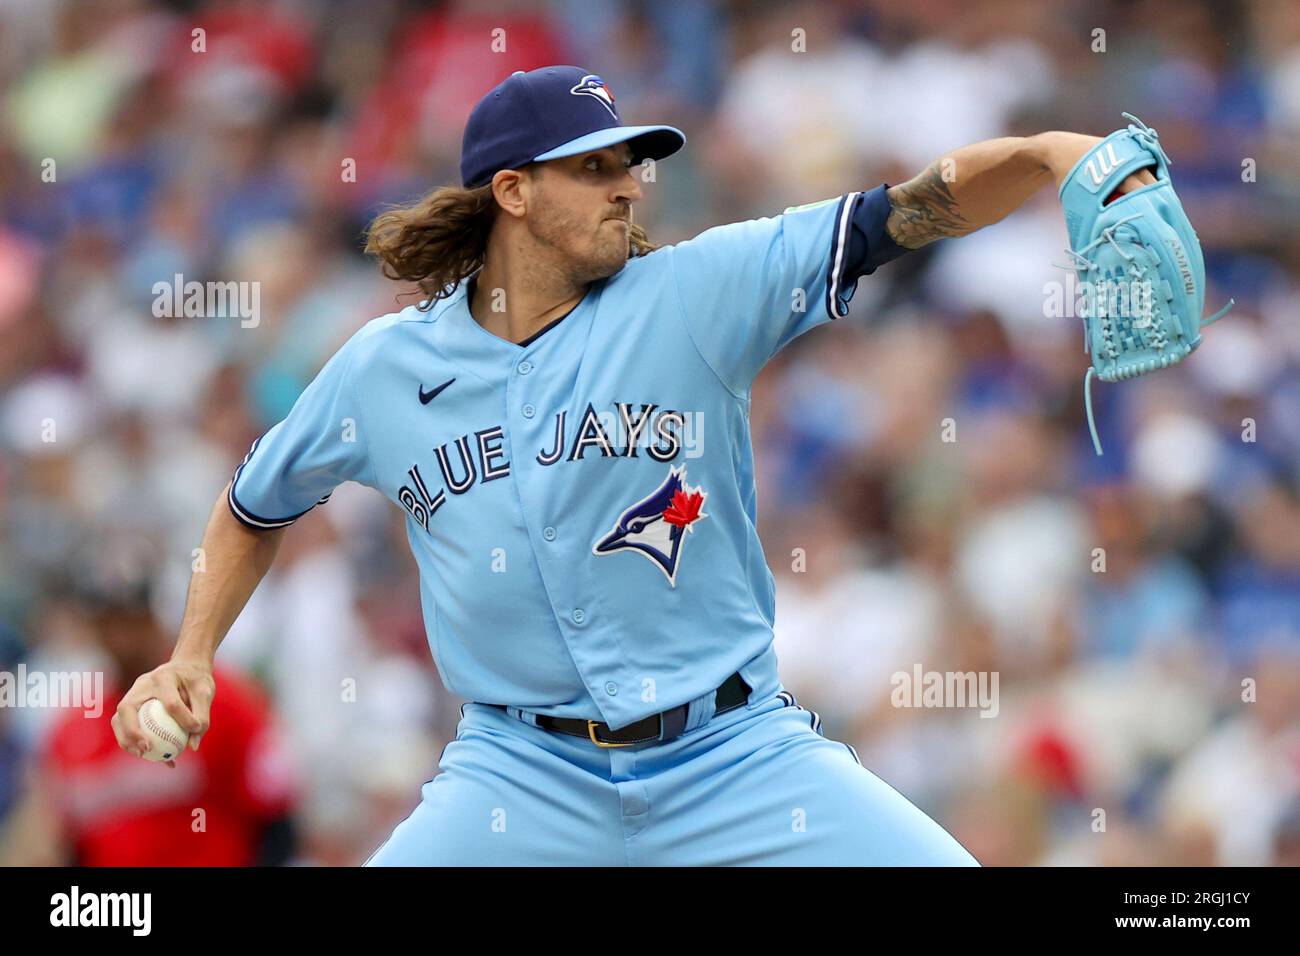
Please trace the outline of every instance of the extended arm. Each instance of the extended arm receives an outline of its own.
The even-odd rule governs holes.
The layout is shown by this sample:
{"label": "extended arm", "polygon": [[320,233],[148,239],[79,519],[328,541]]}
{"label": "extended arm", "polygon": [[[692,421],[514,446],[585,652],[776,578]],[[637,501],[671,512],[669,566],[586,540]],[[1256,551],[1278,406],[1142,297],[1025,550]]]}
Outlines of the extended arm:
{"label": "extended arm", "polygon": [[227,503],[227,488],[215,503],[202,542],[207,569],[192,576],[179,637],[173,657],[200,660],[210,665],[219,644],[271,566],[287,528],[254,531],[244,526],[233,516]]}
{"label": "extended arm", "polygon": [[183,729],[192,735],[190,744],[197,749],[198,741],[208,728],[211,701],[215,691],[211,670],[217,647],[269,569],[277,553],[286,528],[254,532],[240,524],[232,514],[226,502],[227,488],[214,505],[202,542],[204,566],[192,575],[178,641],[169,662],[140,677],[122,700],[112,721],[120,747],[139,755],[146,741],[140,732],[137,711],[148,698],[158,698]]}
{"label": "extended arm", "polygon": [[[885,225],[891,237],[902,247],[914,249],[940,238],[962,236],[1000,220],[1023,204],[1036,191],[1051,181],[1059,184],[1073,166],[1101,138],[1072,132],[1052,131],[1029,137],[1003,137],[967,145],[930,164],[921,174],[886,191],[892,210]],[[1154,180],[1150,172],[1143,170],[1127,178],[1116,193],[1128,192]]]}

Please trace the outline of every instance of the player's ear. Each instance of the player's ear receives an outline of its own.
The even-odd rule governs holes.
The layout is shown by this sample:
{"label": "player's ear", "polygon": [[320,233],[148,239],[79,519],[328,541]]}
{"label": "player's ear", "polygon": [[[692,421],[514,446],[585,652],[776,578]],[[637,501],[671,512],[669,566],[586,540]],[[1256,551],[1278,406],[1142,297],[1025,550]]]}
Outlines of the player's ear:
{"label": "player's ear", "polygon": [[500,170],[494,176],[492,182],[493,194],[499,207],[507,214],[520,219],[526,212],[528,195],[531,179],[527,170]]}

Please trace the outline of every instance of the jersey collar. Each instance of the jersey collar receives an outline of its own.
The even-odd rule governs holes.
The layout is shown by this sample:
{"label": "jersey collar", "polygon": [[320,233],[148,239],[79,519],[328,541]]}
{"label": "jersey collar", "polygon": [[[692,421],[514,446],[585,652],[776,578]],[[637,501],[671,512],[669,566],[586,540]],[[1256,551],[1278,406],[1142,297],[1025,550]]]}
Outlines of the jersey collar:
{"label": "jersey collar", "polygon": [[576,335],[578,343],[585,342],[605,282],[593,283],[586,296],[562,319],[547,327],[545,333],[532,338],[526,346],[512,343],[485,330],[473,317],[469,309],[468,284],[467,280],[460,283],[455,292],[444,301],[434,327],[434,340],[438,348],[450,360],[478,377],[490,382],[497,382],[508,376],[522,359],[546,352],[548,363],[557,361],[576,366],[581,359],[583,348],[579,343],[567,349],[556,347],[559,341]]}

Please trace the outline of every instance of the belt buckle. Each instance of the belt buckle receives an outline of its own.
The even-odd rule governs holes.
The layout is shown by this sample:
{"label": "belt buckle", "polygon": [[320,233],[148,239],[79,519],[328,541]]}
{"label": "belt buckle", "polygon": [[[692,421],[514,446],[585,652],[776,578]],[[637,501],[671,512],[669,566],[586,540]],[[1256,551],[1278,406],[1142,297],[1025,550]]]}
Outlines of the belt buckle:
{"label": "belt buckle", "polygon": [[592,742],[599,747],[607,749],[633,746],[633,742],[609,742],[600,740],[596,733],[597,722],[589,719],[587,722],[589,732],[589,736]]}

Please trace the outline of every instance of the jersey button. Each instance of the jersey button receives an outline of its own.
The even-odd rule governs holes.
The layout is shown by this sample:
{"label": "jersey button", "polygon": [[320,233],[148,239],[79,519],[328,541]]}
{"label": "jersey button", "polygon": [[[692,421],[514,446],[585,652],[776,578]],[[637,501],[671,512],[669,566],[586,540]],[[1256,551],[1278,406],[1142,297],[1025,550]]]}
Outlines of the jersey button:
{"label": "jersey button", "polygon": [[520,362],[517,368],[520,375],[527,375],[532,371],[533,367],[532,363],[526,360]]}
{"label": "jersey button", "polygon": [[531,403],[526,403],[522,408],[522,413],[525,418],[531,419],[534,415],[536,410],[534,405]]}
{"label": "jersey button", "polygon": [[549,526],[543,529],[543,536],[546,541],[553,541],[556,539],[557,533],[555,528]]}
{"label": "jersey button", "polygon": [[618,692],[618,685],[614,682],[611,681],[606,683],[604,688],[607,694],[611,696],[616,696]]}
{"label": "jersey button", "polygon": [[576,624],[580,625],[584,623],[586,619],[585,609],[580,608],[574,608],[571,613],[571,620]]}

